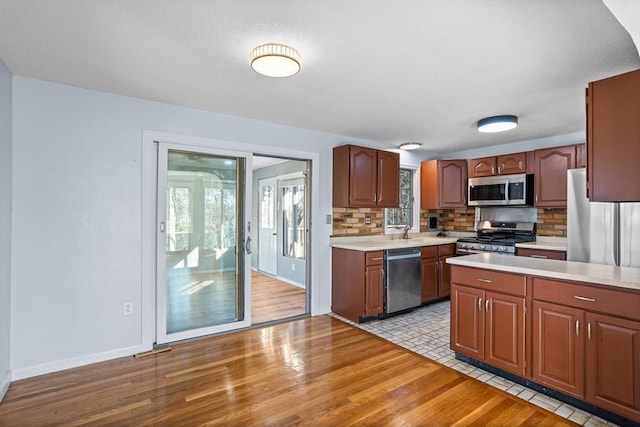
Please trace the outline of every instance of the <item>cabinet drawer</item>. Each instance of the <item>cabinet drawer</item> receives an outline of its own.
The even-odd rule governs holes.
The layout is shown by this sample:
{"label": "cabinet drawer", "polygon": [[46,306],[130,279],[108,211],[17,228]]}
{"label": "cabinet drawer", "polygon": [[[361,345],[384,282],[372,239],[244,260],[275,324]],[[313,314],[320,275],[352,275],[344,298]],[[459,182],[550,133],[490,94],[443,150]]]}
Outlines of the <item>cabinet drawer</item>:
{"label": "cabinet drawer", "polygon": [[454,265],[451,269],[451,282],[484,289],[502,292],[519,296],[526,296],[526,277],[522,275],[497,271],[458,266]]}
{"label": "cabinet drawer", "polygon": [[573,283],[536,277],[533,280],[533,295],[534,299],[556,303],[573,307],[625,317],[640,321],[640,294]]}
{"label": "cabinet drawer", "polygon": [[566,260],[566,251],[545,250],[539,249],[521,248],[517,248],[515,253],[519,256],[531,257],[534,258],[549,259]]}
{"label": "cabinet drawer", "polygon": [[439,256],[455,255],[456,245],[454,244],[446,244],[444,245],[440,245],[438,246],[439,250]]}
{"label": "cabinet drawer", "polygon": [[374,251],[370,252],[366,252],[365,255],[365,265],[373,265],[382,264],[383,262],[383,251]]}
{"label": "cabinet drawer", "polygon": [[434,258],[438,256],[438,246],[424,246],[422,247],[421,248],[421,257],[424,258]]}

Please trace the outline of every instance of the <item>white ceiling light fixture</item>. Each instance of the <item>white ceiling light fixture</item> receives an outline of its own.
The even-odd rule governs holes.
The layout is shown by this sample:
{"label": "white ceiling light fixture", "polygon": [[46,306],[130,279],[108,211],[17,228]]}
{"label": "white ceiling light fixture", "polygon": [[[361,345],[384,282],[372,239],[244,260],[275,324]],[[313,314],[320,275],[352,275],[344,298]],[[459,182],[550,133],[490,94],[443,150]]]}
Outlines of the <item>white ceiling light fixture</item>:
{"label": "white ceiling light fixture", "polygon": [[422,144],[417,142],[408,142],[400,144],[399,148],[403,150],[414,150],[420,148]]}
{"label": "white ceiling light fixture", "polygon": [[260,74],[271,77],[287,77],[298,73],[301,67],[301,56],[296,50],[288,46],[280,44],[271,43],[256,47],[251,51],[250,58],[251,66],[253,70]]}
{"label": "white ceiling light fixture", "polygon": [[490,133],[501,132],[513,129],[518,126],[518,120],[517,116],[511,115],[500,115],[481,119],[477,123],[477,131],[485,133]]}

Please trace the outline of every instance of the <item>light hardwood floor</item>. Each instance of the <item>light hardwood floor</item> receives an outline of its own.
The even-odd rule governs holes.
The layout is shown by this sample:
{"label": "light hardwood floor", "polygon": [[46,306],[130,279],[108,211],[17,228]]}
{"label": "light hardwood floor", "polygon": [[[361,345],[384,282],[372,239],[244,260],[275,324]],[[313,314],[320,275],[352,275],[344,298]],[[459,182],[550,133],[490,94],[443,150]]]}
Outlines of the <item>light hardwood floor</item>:
{"label": "light hardwood floor", "polygon": [[295,316],[306,314],[306,294],[305,290],[296,286],[266,275],[252,269],[252,324],[257,324],[270,321],[279,320]]}
{"label": "light hardwood floor", "polygon": [[363,425],[480,426],[550,426],[573,425],[568,421],[531,404],[329,316],[318,316],[276,324],[175,346],[172,351],[139,358],[124,358],[15,382],[0,405],[0,426],[80,425],[126,425],[209,426],[298,425],[331,426]]}

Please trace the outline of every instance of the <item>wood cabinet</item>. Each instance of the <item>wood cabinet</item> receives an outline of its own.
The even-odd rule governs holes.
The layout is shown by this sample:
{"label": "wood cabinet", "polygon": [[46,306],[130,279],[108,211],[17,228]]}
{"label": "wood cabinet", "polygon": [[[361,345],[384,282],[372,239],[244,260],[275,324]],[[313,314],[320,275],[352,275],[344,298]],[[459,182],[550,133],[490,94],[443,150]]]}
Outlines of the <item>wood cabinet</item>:
{"label": "wood cabinet", "polygon": [[587,159],[587,157],[586,144],[577,144],[575,145],[576,149],[576,168],[586,167]]}
{"label": "wood cabinet", "polygon": [[421,209],[438,209],[465,208],[467,201],[466,197],[467,187],[467,160],[429,160],[421,163],[420,173],[421,179]]}
{"label": "wood cabinet", "polygon": [[383,288],[384,282],[383,251],[373,251],[367,252],[337,248],[332,248],[332,311],[350,320],[357,322],[369,317],[374,317],[383,313]]}
{"label": "wood cabinet", "polygon": [[399,207],[399,175],[400,171],[399,154],[375,149],[350,145],[333,148],[333,207]]}
{"label": "wood cabinet", "polygon": [[535,170],[534,175],[535,205],[538,207],[566,207],[567,201],[567,170],[576,167],[576,145],[565,146],[538,150],[534,150],[534,158]]}
{"label": "wood cabinet", "polygon": [[429,246],[421,247],[422,294],[422,303],[426,303],[446,297],[450,295],[450,274],[451,266],[446,263],[446,259],[455,255],[455,244],[445,244],[447,245]]}
{"label": "wood cabinet", "polygon": [[521,375],[525,375],[525,306],[526,284],[525,276],[522,275],[456,266],[452,270],[451,301],[451,330],[450,334],[451,348],[455,351],[509,372]]}
{"label": "wood cabinet", "polygon": [[527,156],[525,152],[521,152],[493,157],[488,157],[468,160],[468,177],[478,177],[498,175],[516,174],[527,173]]}
{"label": "wood cabinet", "polygon": [[586,95],[587,125],[587,195],[592,202],[640,202],[640,186],[634,183],[640,182],[640,122],[640,69],[589,83]]}
{"label": "wood cabinet", "polygon": [[640,417],[640,294],[630,293],[569,282],[540,278],[533,278],[533,345],[534,351],[532,376],[534,381],[583,399],[592,404],[638,422]]}
{"label": "wood cabinet", "polygon": [[586,96],[587,138],[587,178],[588,196],[591,201],[606,202],[640,202],[640,186],[634,183],[640,182],[640,122],[640,69],[623,74],[589,83]]}
{"label": "wood cabinet", "polygon": [[523,248],[516,248],[516,256],[522,256],[543,259],[547,259],[566,260],[566,251],[562,250],[547,250],[543,249]]}

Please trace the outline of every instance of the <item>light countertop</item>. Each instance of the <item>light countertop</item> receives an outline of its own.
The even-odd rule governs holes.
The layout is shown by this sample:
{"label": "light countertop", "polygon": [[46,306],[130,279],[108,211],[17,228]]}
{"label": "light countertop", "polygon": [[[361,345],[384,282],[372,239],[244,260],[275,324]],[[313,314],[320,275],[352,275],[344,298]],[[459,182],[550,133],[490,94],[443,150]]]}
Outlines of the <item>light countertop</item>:
{"label": "light countertop", "polygon": [[567,251],[567,242],[566,238],[560,238],[550,237],[538,236],[536,242],[517,243],[516,246],[518,248],[524,248],[544,250],[561,251]]}
{"label": "light countertop", "polygon": [[394,236],[340,237],[331,239],[331,247],[345,249],[361,251],[371,251],[393,249],[415,247],[430,246],[456,243],[457,239],[463,236],[463,233],[452,233],[445,237],[436,237],[434,233],[421,233],[419,234],[410,234],[410,239],[401,239],[400,236]]}
{"label": "light countertop", "polygon": [[447,264],[489,269],[507,272],[518,273],[567,280],[612,286],[640,291],[640,268],[624,267],[587,263],[513,256],[489,253],[484,253],[448,258]]}

